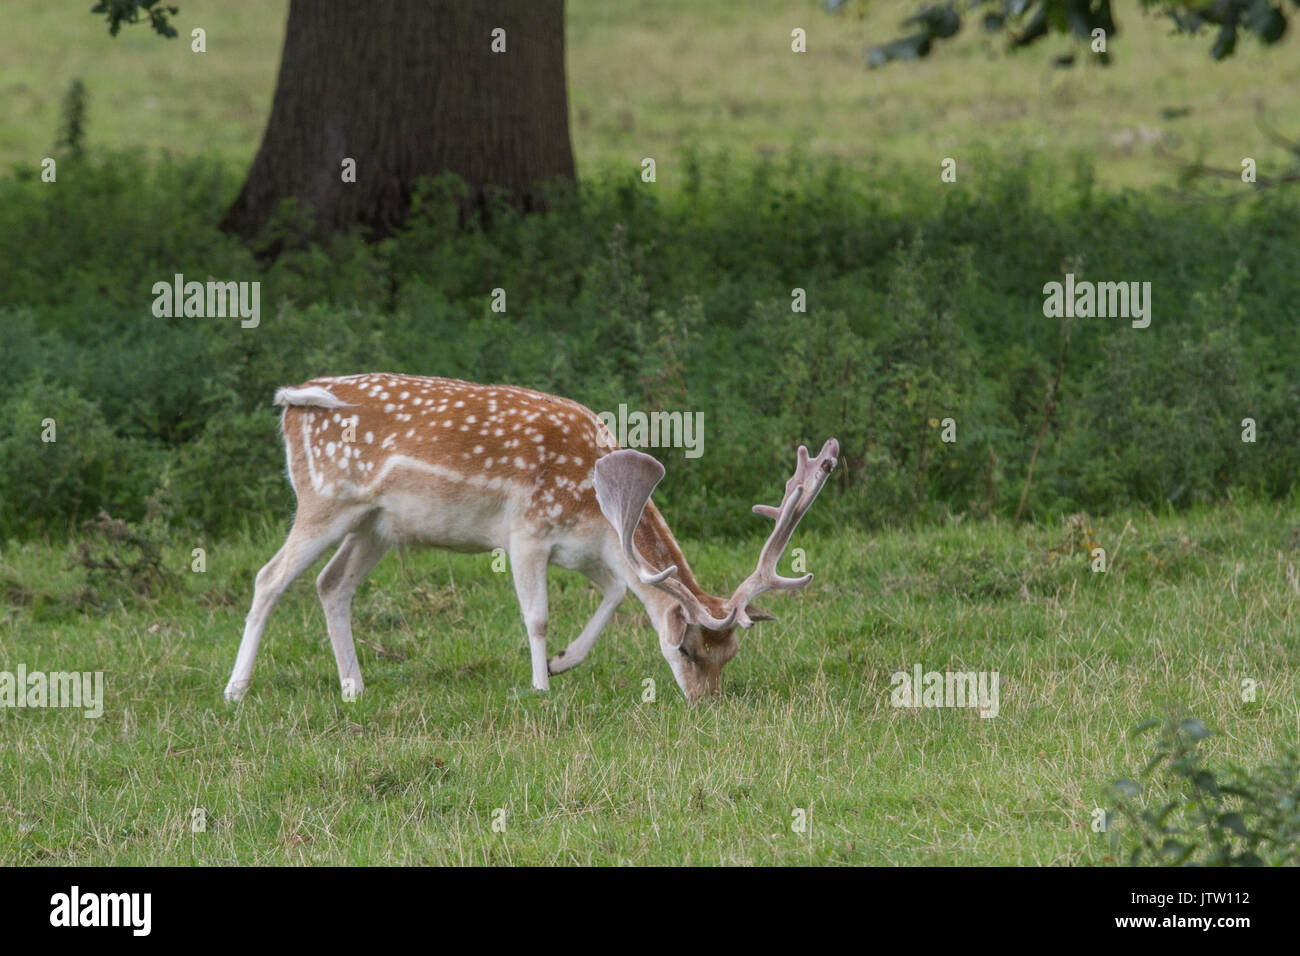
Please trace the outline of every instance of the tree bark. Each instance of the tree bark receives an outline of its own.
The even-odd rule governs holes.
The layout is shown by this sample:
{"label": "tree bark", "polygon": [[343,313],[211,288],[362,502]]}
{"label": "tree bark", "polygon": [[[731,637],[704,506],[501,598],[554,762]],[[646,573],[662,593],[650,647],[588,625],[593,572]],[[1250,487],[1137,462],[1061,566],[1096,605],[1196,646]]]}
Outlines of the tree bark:
{"label": "tree bark", "polygon": [[[246,238],[258,236],[284,199],[297,199],[310,210],[310,228],[316,238],[360,225],[380,236],[390,233],[407,218],[416,178],[453,172],[468,184],[467,205],[481,207],[489,187],[500,187],[516,206],[526,211],[541,207],[546,184],[576,177],[569,135],[564,46],[564,0],[384,0],[375,4],[348,0],[291,0],[279,77],[264,138],[241,191],[221,223],[223,229]],[[356,182],[343,182],[343,163],[348,157],[356,161]],[[494,29],[505,29],[505,52],[492,52]]]}

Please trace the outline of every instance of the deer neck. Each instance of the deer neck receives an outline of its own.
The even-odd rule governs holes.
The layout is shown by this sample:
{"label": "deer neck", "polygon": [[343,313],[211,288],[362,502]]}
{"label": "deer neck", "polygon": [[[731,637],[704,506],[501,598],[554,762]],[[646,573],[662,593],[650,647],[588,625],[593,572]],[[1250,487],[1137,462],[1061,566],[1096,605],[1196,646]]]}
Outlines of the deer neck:
{"label": "deer neck", "polygon": [[[648,501],[634,535],[636,547],[654,568],[666,568],[674,564],[678,568],[677,577],[689,590],[707,604],[718,603],[716,599],[703,590],[695,579],[689,564],[662,514],[652,501]],[[636,574],[629,568],[627,583],[654,618],[664,616],[678,604],[674,599],[658,588],[642,584]]]}

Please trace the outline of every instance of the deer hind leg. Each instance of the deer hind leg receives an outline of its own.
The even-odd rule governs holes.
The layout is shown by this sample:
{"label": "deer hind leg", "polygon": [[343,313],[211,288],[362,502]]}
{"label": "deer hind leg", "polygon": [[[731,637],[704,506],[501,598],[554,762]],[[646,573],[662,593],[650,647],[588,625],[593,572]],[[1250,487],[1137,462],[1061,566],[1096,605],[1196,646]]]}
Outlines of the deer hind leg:
{"label": "deer hind leg", "polygon": [[269,614],[291,582],[314,563],[327,549],[347,532],[349,523],[336,521],[327,526],[296,520],[285,543],[276,554],[257,574],[254,596],[246,622],[235,665],[224,693],[227,701],[235,702],[243,697],[250,683],[256,657]]}
{"label": "deer hind leg", "polygon": [[589,572],[588,576],[603,590],[602,601],[594,614],[580,634],[571,644],[548,661],[549,674],[559,674],[580,664],[585,658],[625,597],[627,590],[626,584],[614,574],[602,569],[598,572]]}
{"label": "deer hind leg", "polygon": [[547,569],[549,561],[549,548],[532,541],[512,541],[508,551],[516,592],[528,634],[532,669],[532,686],[539,691],[549,691],[549,678],[546,653],[546,638],[548,623]]}
{"label": "deer hind leg", "polygon": [[389,546],[370,529],[350,532],[316,579],[316,584],[338,668],[340,683],[345,699],[350,699],[362,693],[364,687],[352,635],[351,616],[352,599],[360,583],[388,552]]}

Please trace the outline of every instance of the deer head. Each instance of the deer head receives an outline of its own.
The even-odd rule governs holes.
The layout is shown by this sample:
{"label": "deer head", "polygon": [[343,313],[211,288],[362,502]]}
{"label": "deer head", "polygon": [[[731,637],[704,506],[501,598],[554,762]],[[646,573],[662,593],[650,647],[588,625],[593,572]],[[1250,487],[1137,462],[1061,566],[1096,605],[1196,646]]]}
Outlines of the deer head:
{"label": "deer head", "polygon": [[791,536],[838,462],[839,444],[830,438],[815,458],[810,458],[806,447],[799,446],[796,470],[786,484],[784,497],[778,506],[754,505],[754,513],[774,521],[775,527],[762,548],[755,569],[727,600],[694,589],[681,579],[677,565],[657,568],[640,553],[634,538],[653,491],[666,472],[655,458],[634,450],[615,450],[595,463],[593,481],[599,508],[616,532],[622,554],[642,584],[659,590],[673,599],[651,611],[659,633],[661,649],[679,685],[690,701],[719,690],[721,669],[739,651],[736,628],[749,629],[756,621],[776,619],[750,604],[758,595],[770,590],[791,590],[806,585],[814,576],[810,573],[796,579],[778,575],[776,566]]}

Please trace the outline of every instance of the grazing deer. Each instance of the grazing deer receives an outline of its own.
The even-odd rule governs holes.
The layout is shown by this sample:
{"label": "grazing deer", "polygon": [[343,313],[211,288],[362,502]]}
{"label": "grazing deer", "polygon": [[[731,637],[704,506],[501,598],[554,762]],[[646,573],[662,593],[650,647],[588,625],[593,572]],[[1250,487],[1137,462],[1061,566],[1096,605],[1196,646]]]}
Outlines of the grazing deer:
{"label": "grazing deer", "polygon": [[[360,582],[395,544],[424,544],[472,554],[502,547],[508,556],[531,650],[533,688],[547,691],[550,677],[582,662],[630,588],[645,605],[676,681],[690,700],[718,688],[721,668],[739,650],[734,631],[772,618],[749,604],[765,590],[799,588],[813,577],[787,578],[776,574],[777,563],[795,528],[838,462],[839,445],[831,438],[814,459],[800,446],[797,467],[779,507],[756,505],[753,511],[776,522],[755,569],[727,601],[701,590],[651,495],[665,470],[654,458],[633,450],[620,450],[603,422],[582,404],[522,388],[478,385],[450,379],[388,374],[321,378],[277,391],[290,480],[298,499],[295,521],[284,545],[259,572],[238,655],[224,696],[234,702],[246,692],[268,615],[289,584],[341,538],[342,543],[316,580],[344,692],[360,693],[363,686],[351,630],[350,603]],[[568,647],[547,661],[548,606],[546,577],[548,564],[582,572],[604,592],[591,620]]]}

